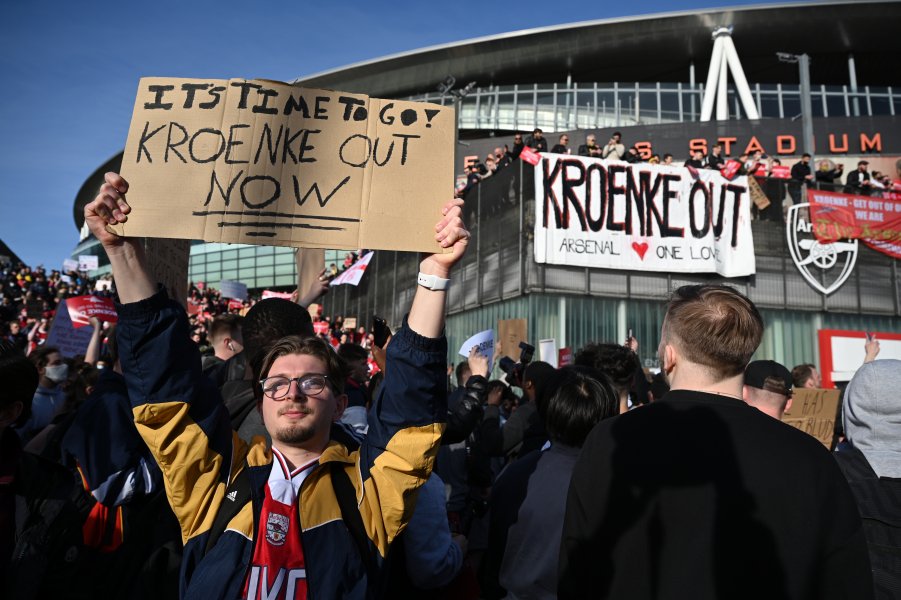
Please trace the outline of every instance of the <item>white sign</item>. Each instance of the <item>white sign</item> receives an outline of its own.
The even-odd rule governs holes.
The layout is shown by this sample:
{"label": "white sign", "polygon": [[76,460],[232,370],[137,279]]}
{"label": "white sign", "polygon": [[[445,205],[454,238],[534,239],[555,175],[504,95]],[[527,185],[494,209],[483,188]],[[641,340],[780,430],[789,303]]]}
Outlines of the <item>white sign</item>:
{"label": "white sign", "polygon": [[83,271],[95,270],[99,268],[99,257],[94,255],[79,255],[78,260],[78,270]]}
{"label": "white sign", "polygon": [[79,267],[79,262],[75,260],[69,259],[65,259],[63,262],[63,271],[66,272],[77,271]]}
{"label": "white sign", "polygon": [[489,329],[478,333],[466,340],[462,345],[459,352],[460,356],[468,357],[471,349],[477,345],[479,353],[487,357],[489,362],[489,368],[492,363],[495,348],[494,333],[493,329]]}
{"label": "white sign", "polygon": [[330,286],[334,286],[343,284],[347,284],[357,286],[360,282],[375,252],[370,251],[330,282]]}
{"label": "white sign", "polygon": [[576,266],[648,271],[690,273],[715,272],[727,278],[755,274],[754,250],[750,221],[750,198],[746,176],[727,181],[718,171],[658,165],[636,164],[566,155],[543,154],[535,169],[536,206],[534,248],[536,262]]}
{"label": "white sign", "polygon": [[247,299],[247,285],[240,282],[223,280],[219,284],[220,295],[224,298],[228,298],[237,299],[242,301]]}
{"label": "white sign", "polygon": [[545,339],[539,340],[539,354],[540,360],[548,363],[556,369],[558,366],[558,354],[556,344],[556,340],[552,338],[553,339]]}

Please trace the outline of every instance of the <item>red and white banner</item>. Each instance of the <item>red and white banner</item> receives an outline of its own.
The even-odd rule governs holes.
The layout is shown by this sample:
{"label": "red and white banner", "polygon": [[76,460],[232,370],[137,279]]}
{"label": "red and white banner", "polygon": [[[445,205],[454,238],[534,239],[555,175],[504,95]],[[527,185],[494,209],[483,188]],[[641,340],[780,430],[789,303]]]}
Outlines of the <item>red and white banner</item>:
{"label": "red and white banner", "polygon": [[96,296],[85,295],[68,298],[66,304],[72,324],[75,328],[79,328],[89,326],[91,317],[95,317],[102,321],[107,321],[115,324],[118,319],[112,298],[104,298]]}
{"label": "red and white banner", "polygon": [[314,332],[318,335],[324,334],[329,331],[329,321],[313,321]]}
{"label": "red and white banner", "polygon": [[293,294],[289,292],[280,292],[269,290],[264,290],[262,293],[262,299],[273,298],[277,298],[289,300],[293,300],[292,299]]}
{"label": "red and white banner", "polygon": [[370,251],[330,282],[330,286],[334,286],[343,284],[347,284],[357,286],[360,282],[365,271],[375,252]]}
{"label": "red and white banner", "polygon": [[522,150],[519,156],[524,161],[534,166],[538,164],[541,160],[541,156],[542,155],[526,145]]}
{"label": "red and white banner", "polygon": [[724,166],[720,171],[723,177],[729,180],[733,179],[736,175],[741,167],[741,164],[738,160],[730,159],[726,161]]}
{"label": "red and white banner", "polygon": [[901,258],[901,200],[846,194],[809,189],[808,194],[813,232],[818,241],[829,243],[842,239],[859,239],[873,249],[896,258]]}
{"label": "red and white banner", "polygon": [[791,171],[790,167],[781,165],[775,165],[772,167],[771,176],[772,178],[783,179],[791,179]]}
{"label": "red and white banner", "polygon": [[243,306],[243,301],[236,299],[229,299],[228,304],[228,310],[240,310]]}

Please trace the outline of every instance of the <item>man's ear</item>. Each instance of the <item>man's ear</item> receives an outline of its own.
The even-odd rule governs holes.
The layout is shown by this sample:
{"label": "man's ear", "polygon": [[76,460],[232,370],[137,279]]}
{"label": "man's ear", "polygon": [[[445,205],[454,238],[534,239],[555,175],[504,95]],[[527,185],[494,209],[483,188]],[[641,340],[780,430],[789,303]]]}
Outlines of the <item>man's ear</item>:
{"label": "man's ear", "polygon": [[793,399],[792,397],[788,397],[784,408],[784,412],[789,412],[792,406]]}
{"label": "man's ear", "polygon": [[347,407],[348,401],[348,396],[345,394],[335,395],[336,407],[336,412],[333,418],[335,422],[339,421]]}
{"label": "man's ear", "polygon": [[748,402],[749,398],[749,392],[748,387],[747,385],[743,385],[742,390],[742,399],[746,402]]}
{"label": "man's ear", "polygon": [[673,345],[669,344],[665,344],[663,354],[663,363],[662,367],[667,376],[671,373],[678,361],[678,354]]}

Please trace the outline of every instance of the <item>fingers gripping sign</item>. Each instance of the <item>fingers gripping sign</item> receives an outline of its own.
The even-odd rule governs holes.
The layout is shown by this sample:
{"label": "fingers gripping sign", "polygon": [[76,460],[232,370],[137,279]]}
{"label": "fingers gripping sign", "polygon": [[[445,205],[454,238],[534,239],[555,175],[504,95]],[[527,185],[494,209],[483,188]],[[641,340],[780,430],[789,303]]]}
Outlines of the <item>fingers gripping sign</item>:
{"label": "fingers gripping sign", "polygon": [[128,183],[116,173],[109,172],[105,176],[105,181],[94,200],[85,206],[84,212],[85,220],[94,236],[102,243],[105,248],[113,248],[121,246],[123,239],[107,227],[126,222],[131,209],[124,196],[128,189]]}
{"label": "fingers gripping sign", "polygon": [[433,274],[446,278],[450,268],[462,258],[470,238],[470,233],[466,228],[462,218],[462,208],[464,203],[462,199],[453,199],[444,205],[442,212],[443,217],[435,226],[436,233],[435,238],[441,247],[451,252],[437,253],[427,257],[421,262],[421,272]]}

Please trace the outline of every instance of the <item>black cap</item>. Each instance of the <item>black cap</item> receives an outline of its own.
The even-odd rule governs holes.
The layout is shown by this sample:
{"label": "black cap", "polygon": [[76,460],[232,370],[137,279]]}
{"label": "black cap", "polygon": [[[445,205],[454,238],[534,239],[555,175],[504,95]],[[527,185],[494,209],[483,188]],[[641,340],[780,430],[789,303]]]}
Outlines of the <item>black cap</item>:
{"label": "black cap", "polygon": [[792,378],[791,373],[786,367],[781,364],[771,360],[758,360],[750,363],[745,370],[744,379],[744,384],[748,386],[789,396],[792,396]]}
{"label": "black cap", "polygon": [[861,160],[856,164],[861,165],[867,165],[869,164],[868,161],[864,160]]}

